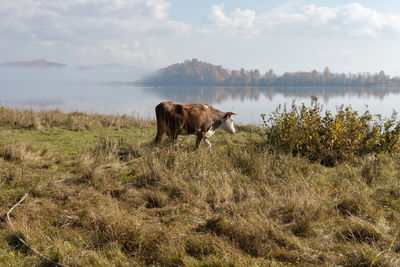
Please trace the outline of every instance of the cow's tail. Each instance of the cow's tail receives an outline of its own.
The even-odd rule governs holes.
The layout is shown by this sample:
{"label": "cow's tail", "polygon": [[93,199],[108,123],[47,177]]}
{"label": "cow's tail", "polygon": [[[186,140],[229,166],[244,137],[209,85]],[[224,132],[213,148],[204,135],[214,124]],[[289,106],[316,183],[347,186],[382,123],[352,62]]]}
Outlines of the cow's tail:
{"label": "cow's tail", "polygon": [[161,103],[157,105],[155,109],[157,125],[157,132],[154,141],[155,144],[159,144],[165,131],[165,116],[164,105]]}

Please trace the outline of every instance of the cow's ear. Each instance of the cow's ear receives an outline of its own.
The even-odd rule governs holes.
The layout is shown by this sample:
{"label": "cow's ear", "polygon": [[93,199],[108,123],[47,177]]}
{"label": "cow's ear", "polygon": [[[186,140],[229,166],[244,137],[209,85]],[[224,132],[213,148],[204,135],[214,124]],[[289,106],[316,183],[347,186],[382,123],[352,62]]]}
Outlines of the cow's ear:
{"label": "cow's ear", "polygon": [[233,115],[237,115],[235,113],[231,112],[226,112],[224,116],[224,118],[228,119]]}

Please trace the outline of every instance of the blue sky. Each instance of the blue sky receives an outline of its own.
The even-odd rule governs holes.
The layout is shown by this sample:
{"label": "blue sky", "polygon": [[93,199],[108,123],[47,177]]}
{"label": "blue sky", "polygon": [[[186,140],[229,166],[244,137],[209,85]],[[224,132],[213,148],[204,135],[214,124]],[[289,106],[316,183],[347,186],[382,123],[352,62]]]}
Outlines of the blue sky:
{"label": "blue sky", "polygon": [[114,62],[154,69],[186,59],[196,58],[233,69],[242,67],[266,71],[271,68],[277,72],[320,69],[328,65],[334,72],[375,72],[382,69],[392,75],[400,75],[400,49],[400,2],[393,0],[361,0],[357,1],[331,0],[299,0],[293,1],[229,0],[223,1],[209,0],[58,0],[0,0],[0,62],[43,58],[72,65],[87,65]]}

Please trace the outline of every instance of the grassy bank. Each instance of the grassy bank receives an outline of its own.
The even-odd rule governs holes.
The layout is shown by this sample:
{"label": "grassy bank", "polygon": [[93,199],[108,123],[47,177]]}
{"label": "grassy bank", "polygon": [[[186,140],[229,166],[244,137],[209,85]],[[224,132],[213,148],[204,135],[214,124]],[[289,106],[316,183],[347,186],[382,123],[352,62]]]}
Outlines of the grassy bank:
{"label": "grassy bank", "polygon": [[[305,155],[265,148],[265,130],[252,126],[240,126],[236,135],[232,136],[219,132],[211,138],[213,149],[210,153],[203,144],[198,151],[193,152],[194,137],[180,137],[177,147],[164,143],[157,147],[150,145],[155,133],[155,123],[125,116],[90,115],[81,113],[66,114],[56,111],[31,112],[0,108],[0,266],[52,266],[21,243],[17,237],[21,238],[38,251],[56,261],[71,266],[344,266],[398,266],[400,262],[400,241],[398,236],[400,228],[400,202],[399,179],[400,160],[397,153],[387,151],[346,157],[329,167],[325,166]],[[12,231],[5,215],[27,191],[28,196],[10,215],[17,232]]]}

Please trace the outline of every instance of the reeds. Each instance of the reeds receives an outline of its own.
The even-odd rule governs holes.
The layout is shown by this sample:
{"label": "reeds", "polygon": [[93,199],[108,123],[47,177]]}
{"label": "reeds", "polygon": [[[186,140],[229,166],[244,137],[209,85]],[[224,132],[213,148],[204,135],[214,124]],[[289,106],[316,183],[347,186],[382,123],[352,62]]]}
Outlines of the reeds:
{"label": "reeds", "polygon": [[40,111],[11,109],[6,107],[0,107],[0,127],[16,129],[29,129],[52,128],[56,127],[76,131],[82,130],[110,128],[115,129],[122,129],[134,127],[142,127],[147,126],[153,122],[150,121],[136,118],[131,116],[121,115],[113,115],[91,114],[79,112],[64,113],[58,110],[44,110]]}

